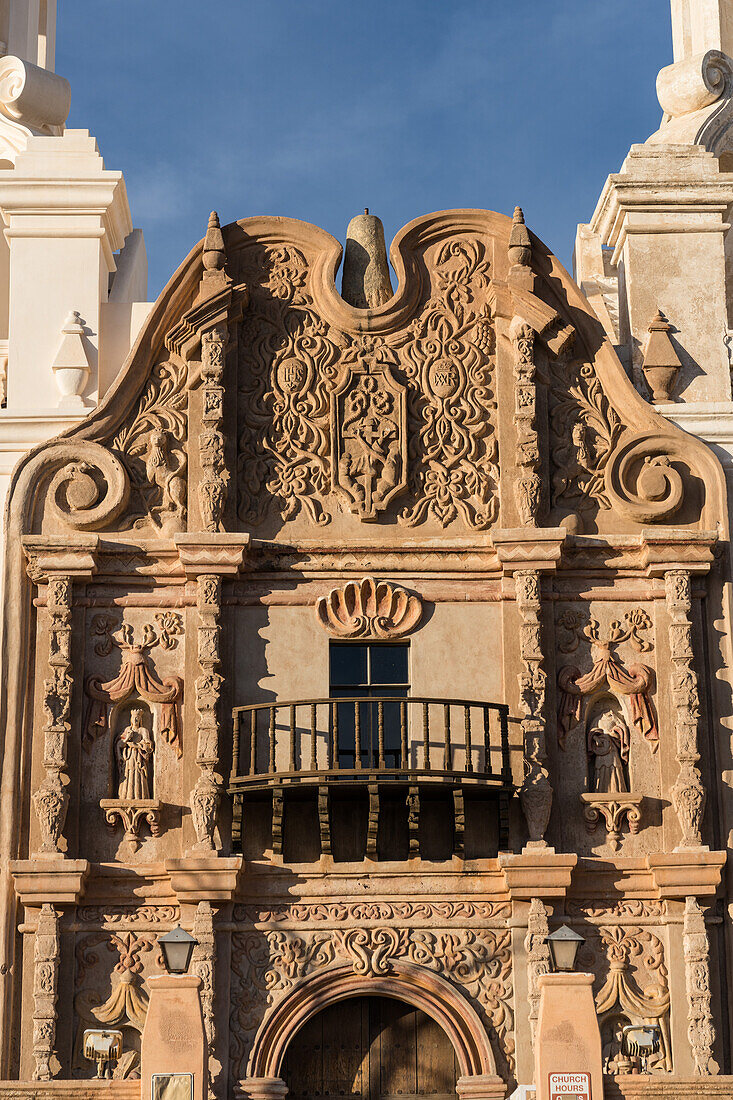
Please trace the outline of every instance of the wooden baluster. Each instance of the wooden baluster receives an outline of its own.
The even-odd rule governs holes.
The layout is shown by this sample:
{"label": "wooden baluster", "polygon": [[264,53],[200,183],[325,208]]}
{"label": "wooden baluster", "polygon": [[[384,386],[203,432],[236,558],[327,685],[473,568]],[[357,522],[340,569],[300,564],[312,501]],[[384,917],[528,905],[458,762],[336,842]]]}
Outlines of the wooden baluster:
{"label": "wooden baluster", "polygon": [[358,701],[354,703],[355,711],[355,752],[354,767],[361,769],[361,742],[360,719],[360,704]]}
{"label": "wooden baluster", "polygon": [[276,767],[276,739],[275,735],[276,713],[277,708],[273,706],[270,710],[269,741],[269,773],[275,773]]}
{"label": "wooden baluster", "polygon": [[464,728],[465,734],[466,772],[473,772],[472,750],[471,737],[471,719],[469,706],[464,706]]}
{"label": "wooden baluster", "polygon": [[491,768],[490,724],[490,713],[488,707],[484,705],[483,710],[484,742],[484,753],[485,751],[484,768],[484,772],[490,772]]}
{"label": "wooden baluster", "polygon": [[326,855],[331,855],[331,844],[330,817],[329,806],[329,792],[327,784],[321,784],[318,788],[318,813],[321,854]]}
{"label": "wooden baluster", "polygon": [[444,704],[444,747],[443,770],[447,771],[451,770],[451,751],[450,704]]}
{"label": "wooden baluster", "polygon": [[408,816],[409,856],[415,857],[420,855],[419,838],[419,818],[420,808],[419,789],[417,785],[411,785],[408,790],[407,800]]}
{"label": "wooden baluster", "polygon": [[310,707],[311,721],[311,754],[310,765],[311,771],[317,771],[317,749],[316,720],[316,706],[313,702]]}
{"label": "wooden baluster", "polygon": [[338,704],[334,702],[332,705],[332,735],[333,739],[332,744],[332,766],[334,770],[338,770],[340,765],[339,758],[338,731]]}
{"label": "wooden baluster", "polygon": [[249,774],[252,775],[256,774],[257,738],[257,730],[256,726],[257,716],[257,712],[254,708],[250,713],[250,761]]}
{"label": "wooden baluster", "polygon": [[369,806],[366,851],[367,857],[374,859],[377,855],[377,847],[379,816],[379,788],[377,783],[368,785]]}
{"label": "wooden baluster", "polygon": [[508,717],[508,708],[504,706],[500,710],[501,751],[503,777],[507,780],[511,780],[511,768],[509,748]]}
{"label": "wooden baluster", "polygon": [[464,851],[465,815],[464,796],[462,787],[458,786],[453,789],[454,813],[454,850],[456,854],[463,855]]}
{"label": "wooden baluster", "polygon": [[384,705],[382,699],[377,702],[378,712],[378,765],[380,769],[385,769],[384,746]]}
{"label": "wooden baluster", "polygon": [[239,760],[240,746],[240,725],[241,713],[237,710],[233,716],[232,747],[232,753],[231,776],[233,778],[238,774],[240,764]]}
{"label": "wooden baluster", "polygon": [[326,767],[329,772],[333,768],[333,726],[332,705],[327,705],[327,721],[326,744]]}
{"label": "wooden baluster", "polygon": [[422,703],[423,745],[423,767],[426,771],[430,769],[430,755],[429,732],[429,703]]}
{"label": "wooden baluster", "polygon": [[400,701],[400,722],[401,744],[401,767],[405,769],[409,768],[408,753],[407,724],[407,710],[406,701]]}
{"label": "wooden baluster", "polygon": [[290,769],[293,773],[296,769],[296,708],[292,704],[289,709],[290,715]]}

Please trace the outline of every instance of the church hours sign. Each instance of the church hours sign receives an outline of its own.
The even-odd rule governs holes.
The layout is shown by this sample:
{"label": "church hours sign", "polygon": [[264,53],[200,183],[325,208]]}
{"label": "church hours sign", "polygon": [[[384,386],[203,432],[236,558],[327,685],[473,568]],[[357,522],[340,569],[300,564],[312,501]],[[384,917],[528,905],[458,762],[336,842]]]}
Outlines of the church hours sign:
{"label": "church hours sign", "polygon": [[576,1073],[549,1073],[549,1100],[591,1100],[591,1077],[589,1073],[580,1072]]}

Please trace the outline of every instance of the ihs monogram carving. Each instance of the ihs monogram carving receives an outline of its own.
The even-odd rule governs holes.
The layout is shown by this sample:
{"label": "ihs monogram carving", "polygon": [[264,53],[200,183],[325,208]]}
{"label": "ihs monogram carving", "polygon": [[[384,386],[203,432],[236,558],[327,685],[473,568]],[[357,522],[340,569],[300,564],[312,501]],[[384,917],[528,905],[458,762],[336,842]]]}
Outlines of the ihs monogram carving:
{"label": "ihs monogram carving", "polygon": [[688,1007],[688,1035],[695,1064],[695,1073],[702,1076],[713,1072],[711,1065],[715,1031],[712,1021],[709,958],[709,942],[704,915],[696,898],[691,896],[686,898],[683,932],[683,947]]}
{"label": "ihs monogram carving", "polygon": [[692,645],[692,602],[690,573],[685,570],[671,570],[665,573],[666,604],[669,618],[669,638],[672,669],[671,674],[671,694],[676,713],[675,721],[677,749],[677,758],[680,768],[677,779],[672,789],[672,799],[682,832],[681,846],[686,848],[702,846],[702,822],[706,801],[706,793],[699,768],[698,731],[700,705],[697,674],[694,668],[694,655]]}
{"label": "ihs monogram carving", "polygon": [[232,1073],[237,1079],[246,1076],[247,1061],[254,1036],[269,1008],[278,1003],[300,978],[329,966],[347,963],[358,973],[367,977],[390,973],[396,961],[403,960],[434,970],[459,983],[465,994],[475,1002],[496,1035],[498,1060],[512,1070],[514,1050],[511,957],[511,933],[507,930],[425,930],[379,926],[367,928],[336,929],[330,932],[296,934],[288,931],[257,931],[234,933],[232,939],[232,963],[234,979],[230,1025],[232,1041]]}
{"label": "ihs monogram carving", "polygon": [[327,524],[339,508],[371,521],[397,497],[408,492],[413,500],[401,510],[399,521],[413,527],[431,518],[444,527],[458,519],[474,530],[491,525],[498,513],[498,476],[493,377],[494,328],[488,302],[490,285],[484,243],[469,237],[443,244],[432,261],[433,294],[407,329],[386,336],[352,335],[333,328],[316,314],[308,287],[308,266],[301,252],[293,247],[266,251],[246,272],[253,294],[242,328],[240,375],[241,429],[239,443],[238,514],[245,524],[262,523],[272,498],[283,520],[305,512],[314,523]]}
{"label": "ihs monogram carving", "polygon": [[132,490],[132,504],[126,515],[126,525],[137,528],[149,525],[166,533],[185,530],[187,511],[187,394],[186,389],[187,371],[184,363],[169,359],[156,364],[136,406],[110,443],[110,448],[122,461],[128,473]]}
{"label": "ihs monogram carving", "polygon": [[54,1053],[57,1015],[58,973],[60,958],[60,944],[57,913],[50,904],[44,903],[40,909],[34,943],[33,1020],[33,1051],[34,1063],[33,1080],[48,1081],[52,1078],[51,1059]]}
{"label": "ihs monogram carving", "polygon": [[552,505],[558,509],[565,508],[582,513],[599,506],[604,509],[612,507],[605,487],[605,467],[625,427],[609,402],[591,364],[562,356],[553,367],[550,392],[550,424],[552,465]]}

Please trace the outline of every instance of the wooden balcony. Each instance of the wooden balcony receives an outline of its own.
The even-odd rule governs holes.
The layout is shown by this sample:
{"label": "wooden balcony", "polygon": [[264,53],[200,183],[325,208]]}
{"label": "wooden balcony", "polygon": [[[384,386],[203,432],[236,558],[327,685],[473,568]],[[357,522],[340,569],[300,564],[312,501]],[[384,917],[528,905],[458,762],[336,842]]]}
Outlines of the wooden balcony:
{"label": "wooden balcony", "polygon": [[242,845],[243,809],[247,801],[271,799],[271,851],[281,856],[286,806],[313,801],[321,854],[332,854],[333,805],[350,801],[354,809],[363,797],[365,809],[365,856],[375,858],[385,846],[379,836],[387,830],[379,814],[389,805],[391,828],[404,831],[408,856],[420,856],[426,827],[421,818],[424,803],[448,798],[452,823],[452,853],[463,855],[467,812],[478,802],[489,803],[495,816],[497,846],[507,846],[509,799],[513,791],[509,758],[508,707],[503,704],[472,700],[383,695],[279,701],[235,707],[233,711],[233,765],[228,788],[234,803],[234,845]]}

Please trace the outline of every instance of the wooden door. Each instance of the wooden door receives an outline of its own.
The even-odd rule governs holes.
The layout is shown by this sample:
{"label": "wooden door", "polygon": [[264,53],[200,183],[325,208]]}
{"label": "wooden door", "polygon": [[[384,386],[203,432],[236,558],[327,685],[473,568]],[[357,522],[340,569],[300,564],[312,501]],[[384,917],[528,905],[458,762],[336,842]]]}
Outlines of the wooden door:
{"label": "wooden door", "polygon": [[413,1100],[418,1097],[430,1097],[434,1100],[454,1100],[457,1071],[454,1052],[449,1039],[437,1023],[424,1013],[402,1002],[387,998],[365,997],[340,1002],[326,1009],[307,1023],[295,1037],[288,1048],[282,1074],[293,1100],[317,1100],[334,1097],[360,1097],[364,1100]]}

